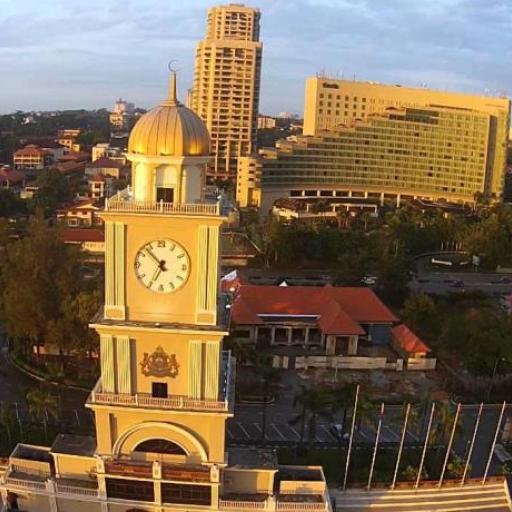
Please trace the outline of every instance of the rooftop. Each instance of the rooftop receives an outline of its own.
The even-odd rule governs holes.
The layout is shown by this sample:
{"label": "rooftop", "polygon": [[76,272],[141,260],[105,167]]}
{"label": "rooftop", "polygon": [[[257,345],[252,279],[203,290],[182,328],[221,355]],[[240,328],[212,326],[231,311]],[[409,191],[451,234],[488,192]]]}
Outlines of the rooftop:
{"label": "rooftop", "polygon": [[262,325],[277,318],[281,321],[286,321],[286,316],[290,321],[298,320],[302,317],[310,320],[311,316],[316,316],[317,325],[325,334],[344,335],[355,335],[364,334],[365,330],[361,324],[372,323],[394,323],[398,320],[395,316],[380,300],[370,288],[357,287],[333,287],[329,285],[322,287],[296,286],[274,286],[240,285],[237,290],[231,311],[231,318],[234,323],[240,325]]}
{"label": "rooftop", "polygon": [[48,152],[35,145],[31,144],[30,144],[18,150],[14,153],[14,157],[26,157],[24,156],[42,157],[48,155]]}
{"label": "rooftop", "polygon": [[391,332],[393,340],[407,353],[428,353],[432,351],[406,324],[401,324],[392,328]]}
{"label": "rooftop", "polygon": [[54,453],[58,453],[72,455],[89,456],[93,456],[96,450],[97,443],[95,438],[90,436],[85,436],[66,434],[59,434],[52,445],[51,451]]}
{"label": "rooftop", "polygon": [[92,162],[87,164],[88,169],[89,168],[112,168],[119,169],[123,168],[123,165],[119,162],[114,160],[107,157],[101,157],[96,160]]}
{"label": "rooftop", "polygon": [[104,242],[104,233],[101,229],[89,228],[65,228],[62,233],[62,237],[65,242],[73,243],[94,242]]}

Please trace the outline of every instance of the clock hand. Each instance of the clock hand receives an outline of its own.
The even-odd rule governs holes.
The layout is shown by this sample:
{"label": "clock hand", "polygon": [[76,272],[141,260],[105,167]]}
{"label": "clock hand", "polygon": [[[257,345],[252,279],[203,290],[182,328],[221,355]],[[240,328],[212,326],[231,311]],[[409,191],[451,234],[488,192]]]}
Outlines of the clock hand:
{"label": "clock hand", "polygon": [[160,261],[149,249],[145,249],[146,254],[148,254],[153,261],[159,266],[160,266]]}
{"label": "clock hand", "polygon": [[150,281],[152,284],[158,278],[161,272],[161,268],[159,267],[158,267],[152,277]]}

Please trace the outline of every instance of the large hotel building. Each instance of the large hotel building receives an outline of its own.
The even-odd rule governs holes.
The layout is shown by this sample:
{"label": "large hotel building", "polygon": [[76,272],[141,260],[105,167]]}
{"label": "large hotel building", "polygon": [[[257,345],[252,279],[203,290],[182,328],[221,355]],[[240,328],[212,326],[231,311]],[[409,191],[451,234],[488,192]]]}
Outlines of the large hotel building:
{"label": "large hotel building", "polygon": [[412,198],[441,199],[457,202],[473,202],[477,194],[493,200],[501,200],[503,189],[511,102],[506,99],[369,83],[313,77],[306,81],[304,121],[304,135],[296,141],[281,141],[277,148],[266,150],[263,156],[241,159],[238,171],[237,197],[241,206],[258,205],[266,212],[278,198],[374,198],[382,202],[387,199],[399,202]]}
{"label": "large hotel building", "polygon": [[214,7],[208,11],[206,38],[199,42],[196,51],[194,79],[189,98],[189,105],[201,118],[206,124],[211,137],[213,162],[208,169],[209,179],[232,180],[236,179],[238,157],[251,154],[256,148],[256,136],[261,72],[262,44],[259,40],[260,10],[237,4],[230,5]]}

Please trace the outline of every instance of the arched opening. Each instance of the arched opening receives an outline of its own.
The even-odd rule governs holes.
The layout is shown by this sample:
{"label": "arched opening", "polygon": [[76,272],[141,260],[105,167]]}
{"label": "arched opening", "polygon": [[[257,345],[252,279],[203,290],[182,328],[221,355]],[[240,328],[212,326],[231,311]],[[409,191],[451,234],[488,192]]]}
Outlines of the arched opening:
{"label": "arched opening", "polygon": [[171,441],[164,439],[160,439],[151,439],[141,442],[134,448],[134,452],[153,453],[172,455],[187,455],[187,453],[182,447],[175,443]]}

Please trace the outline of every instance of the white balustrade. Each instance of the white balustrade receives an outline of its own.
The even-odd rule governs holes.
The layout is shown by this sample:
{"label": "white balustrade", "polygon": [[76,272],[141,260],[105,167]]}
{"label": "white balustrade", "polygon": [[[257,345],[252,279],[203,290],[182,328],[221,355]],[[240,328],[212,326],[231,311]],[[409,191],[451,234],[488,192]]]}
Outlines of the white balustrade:
{"label": "white balustrade", "polygon": [[67,494],[83,496],[98,497],[98,489],[94,488],[90,488],[57,483],[56,489],[58,494]]}
{"label": "white balustrade", "polygon": [[267,501],[254,501],[232,500],[224,500],[220,499],[219,502],[219,509],[232,510],[236,511],[253,510],[266,510]]}
{"label": "white balustrade", "polygon": [[6,477],[6,486],[8,487],[12,486],[22,488],[26,488],[35,490],[39,490],[46,491],[46,486],[45,482],[39,482],[31,480],[20,479],[16,478]]}
{"label": "white balustrade", "polygon": [[220,207],[219,203],[174,203],[159,201],[137,201],[132,199],[129,190],[125,189],[112,197],[106,201],[105,208],[108,211],[119,211],[149,213],[207,215],[219,215],[220,211]]}

